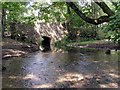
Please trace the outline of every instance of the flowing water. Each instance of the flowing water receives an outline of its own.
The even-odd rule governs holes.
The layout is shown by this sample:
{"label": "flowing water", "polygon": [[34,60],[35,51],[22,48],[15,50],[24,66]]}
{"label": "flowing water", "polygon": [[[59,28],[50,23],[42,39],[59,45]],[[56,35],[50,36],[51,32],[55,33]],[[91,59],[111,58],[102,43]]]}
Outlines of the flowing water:
{"label": "flowing water", "polygon": [[113,50],[110,55],[105,54],[105,52],[104,50],[92,49],[85,49],[73,48],[66,51],[52,52],[54,51],[44,53],[39,51],[34,53],[32,53],[26,57],[12,58],[7,60],[3,60],[3,64],[8,68],[3,72],[2,77],[3,79],[2,84],[3,88],[68,88],[74,88],[91,87],[96,88],[102,87],[115,88],[119,87],[118,82],[120,81],[119,76],[118,64],[119,64],[120,53],[118,50],[117,52]]}

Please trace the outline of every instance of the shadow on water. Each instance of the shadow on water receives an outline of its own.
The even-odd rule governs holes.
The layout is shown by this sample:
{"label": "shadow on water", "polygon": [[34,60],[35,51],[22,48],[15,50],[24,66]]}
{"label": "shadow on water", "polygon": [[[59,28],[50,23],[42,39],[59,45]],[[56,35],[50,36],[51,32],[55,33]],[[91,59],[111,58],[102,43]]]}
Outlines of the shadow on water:
{"label": "shadow on water", "polygon": [[3,60],[3,64],[7,67],[7,69],[4,73],[3,71],[3,88],[21,88],[19,87],[26,88],[83,88],[81,87],[96,88],[102,87],[105,88],[114,88],[118,87],[118,82],[120,81],[118,73],[119,73],[118,66],[118,61],[120,56],[120,52],[118,51],[111,51],[111,54],[109,55],[105,54],[105,52],[104,50],[96,49],[87,49],[73,48],[69,48],[71,49],[66,49],[65,51],[57,49],[56,49],[53,51],[44,53],[39,51],[34,53],[32,53],[26,57],[14,58],[13,58],[9,60]]}

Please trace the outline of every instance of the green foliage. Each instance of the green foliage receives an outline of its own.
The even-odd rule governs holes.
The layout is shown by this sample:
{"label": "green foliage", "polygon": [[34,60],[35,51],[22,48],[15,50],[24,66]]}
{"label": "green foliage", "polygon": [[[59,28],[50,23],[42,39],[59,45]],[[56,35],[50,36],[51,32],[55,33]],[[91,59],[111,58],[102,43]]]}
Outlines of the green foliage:
{"label": "green foliage", "polygon": [[96,38],[96,31],[94,30],[91,29],[93,28],[89,28],[87,29],[81,29],[80,32],[80,37],[87,38],[91,38],[89,39]]}
{"label": "green foliage", "polygon": [[75,42],[76,41],[71,40],[66,37],[64,39],[59,41],[55,42],[55,46],[59,48],[64,48],[67,44]]}
{"label": "green foliage", "polygon": [[[110,39],[111,39],[115,42],[120,44],[120,6],[117,6],[116,7],[117,9],[115,15],[113,16],[111,16],[110,21],[105,29],[108,33],[107,35],[109,38]],[[117,4],[119,5],[119,3]]]}
{"label": "green foliage", "polygon": [[[70,21],[68,20],[69,14],[68,16],[67,6],[65,2],[55,2],[49,3],[29,2],[2,2],[2,9],[3,7],[6,11],[6,26],[9,28],[11,22],[18,22],[30,24],[34,24],[35,21],[48,22],[56,22],[61,23],[66,21]],[[110,23],[109,21],[107,28],[106,26],[106,30],[108,33],[108,37],[109,37],[116,42],[120,43],[120,3],[114,3],[116,12],[116,14],[110,18]],[[87,38],[94,36],[94,35],[97,30],[93,30],[94,28],[92,30],[92,25],[89,24],[84,21],[77,15],[76,14],[73,10],[71,10],[72,16],[72,17],[73,28],[82,28],[80,31],[81,37],[89,37]],[[102,13],[101,12],[100,7],[99,7],[95,4],[91,4],[93,5],[87,5],[83,7],[79,8],[85,14],[89,17],[93,18],[97,18],[102,15],[104,14]],[[65,43],[70,42],[72,41],[66,40]]]}
{"label": "green foliage", "polygon": [[15,21],[20,21],[21,17],[23,16],[23,12],[25,12],[25,2],[3,2],[2,4],[2,8],[5,9],[6,13],[6,19],[8,23]]}
{"label": "green foliage", "polygon": [[106,33],[105,31],[104,33],[103,25],[100,25],[97,29],[97,39],[101,40],[105,39]]}
{"label": "green foliage", "polygon": [[3,10],[4,8],[5,14],[5,19],[4,17],[5,21],[5,30],[11,30],[9,29],[10,27],[10,23],[13,22],[23,22],[24,20],[23,19],[24,13],[26,10],[26,2],[1,2],[2,8]]}
{"label": "green foliage", "polygon": [[67,9],[65,2],[61,2],[57,3],[56,2],[50,3],[42,3],[34,2],[33,5],[32,4],[29,8],[29,11],[33,9],[34,10],[32,11],[37,10],[39,11],[37,16],[33,16],[36,18],[33,18],[42,22],[62,22],[66,20],[67,14],[66,7]]}

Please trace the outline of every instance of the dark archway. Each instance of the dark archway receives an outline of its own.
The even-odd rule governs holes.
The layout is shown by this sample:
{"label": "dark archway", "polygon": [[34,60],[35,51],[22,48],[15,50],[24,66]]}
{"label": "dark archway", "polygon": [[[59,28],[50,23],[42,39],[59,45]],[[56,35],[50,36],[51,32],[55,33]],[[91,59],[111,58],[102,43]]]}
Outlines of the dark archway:
{"label": "dark archway", "polygon": [[46,52],[51,50],[50,44],[51,40],[52,39],[46,36],[42,36],[43,39],[41,44],[43,48],[43,50],[41,51]]}

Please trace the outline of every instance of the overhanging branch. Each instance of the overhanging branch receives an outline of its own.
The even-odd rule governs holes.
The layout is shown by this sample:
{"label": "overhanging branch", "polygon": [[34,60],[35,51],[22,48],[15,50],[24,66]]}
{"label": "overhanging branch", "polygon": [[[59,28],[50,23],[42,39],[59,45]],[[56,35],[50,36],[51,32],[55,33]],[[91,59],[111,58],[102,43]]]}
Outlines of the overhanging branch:
{"label": "overhanging branch", "polygon": [[80,16],[83,20],[91,24],[97,25],[105,22],[109,22],[109,15],[107,16],[102,16],[96,19],[92,19],[88,17],[83,13],[81,13],[83,12],[79,10],[76,5],[72,2],[66,2],[75,12],[76,14]]}
{"label": "overhanging branch", "polygon": [[111,16],[115,14],[105,3],[105,2],[101,0],[102,1],[97,0],[93,0],[98,6],[99,4],[99,6],[103,11],[105,13],[109,16]]}

